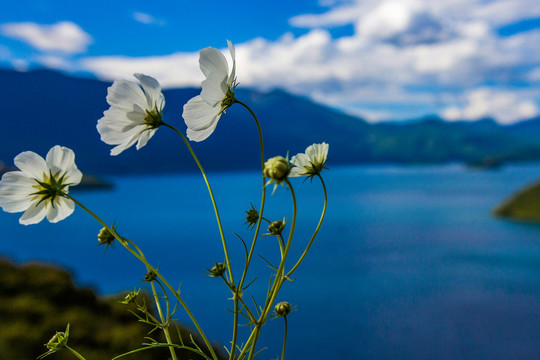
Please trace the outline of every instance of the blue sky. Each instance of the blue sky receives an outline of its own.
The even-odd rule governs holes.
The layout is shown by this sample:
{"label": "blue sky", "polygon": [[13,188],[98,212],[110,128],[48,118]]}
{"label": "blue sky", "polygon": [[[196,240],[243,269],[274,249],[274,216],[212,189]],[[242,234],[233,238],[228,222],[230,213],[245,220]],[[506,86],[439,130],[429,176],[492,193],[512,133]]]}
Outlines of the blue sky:
{"label": "blue sky", "polygon": [[131,77],[133,72],[142,72],[155,77],[166,87],[198,86],[202,78],[198,65],[198,50],[211,45],[225,50],[227,38],[235,44],[237,52],[237,74],[240,85],[254,87],[264,91],[278,87],[373,121],[411,119],[434,113],[448,120],[476,120],[490,116],[503,124],[537,116],[540,112],[540,2],[536,0],[350,0],[203,1],[99,1],[87,2],[48,0],[4,1],[0,9],[0,67],[25,70],[45,67],[80,76],[91,76],[106,80]]}

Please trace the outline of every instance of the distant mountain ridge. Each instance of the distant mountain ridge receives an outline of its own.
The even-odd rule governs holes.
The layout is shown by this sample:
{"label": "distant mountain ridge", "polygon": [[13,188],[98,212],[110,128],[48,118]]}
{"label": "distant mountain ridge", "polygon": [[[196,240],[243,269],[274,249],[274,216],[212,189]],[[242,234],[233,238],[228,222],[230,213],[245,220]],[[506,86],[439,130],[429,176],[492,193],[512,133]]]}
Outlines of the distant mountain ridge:
{"label": "distant mountain ridge", "polygon": [[[251,107],[260,120],[263,131],[267,157],[289,154],[294,155],[313,143],[325,141],[330,144],[330,164],[363,163],[429,163],[452,162],[480,163],[488,159],[499,161],[540,161],[540,118],[509,126],[502,126],[490,120],[475,122],[458,122],[450,123],[434,118],[408,123],[390,123],[370,124],[359,118],[351,116],[279,90],[263,93],[238,87],[236,96]],[[10,166],[15,155],[29,149],[44,155],[53,146],[58,144],[72,148],[76,152],[78,166],[84,171],[98,173],[141,173],[193,171],[197,168],[178,135],[166,128],[160,129],[142,150],[129,149],[115,158],[108,155],[111,147],[101,142],[96,129],[97,121],[108,107],[106,100],[108,82],[70,77],[53,71],[41,70],[23,73],[9,70],[0,70],[0,116],[3,126],[0,136],[0,159]],[[233,105],[222,118],[214,134],[202,143],[191,143],[206,169],[215,171],[249,169],[257,168],[260,163],[257,129],[249,113],[239,105]],[[200,93],[200,88],[165,89],[166,107],[165,121],[185,132],[185,126],[181,117],[183,105],[192,97]]]}

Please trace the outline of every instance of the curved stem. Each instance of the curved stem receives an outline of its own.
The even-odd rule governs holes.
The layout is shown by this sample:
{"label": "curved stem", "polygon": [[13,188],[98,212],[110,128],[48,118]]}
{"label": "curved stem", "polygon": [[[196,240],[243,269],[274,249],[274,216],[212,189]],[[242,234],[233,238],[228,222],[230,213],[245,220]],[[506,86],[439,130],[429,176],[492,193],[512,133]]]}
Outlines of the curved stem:
{"label": "curved stem", "polygon": [[[263,217],[266,195],[266,178],[264,175],[263,171],[262,171],[262,194],[261,203],[259,211],[259,218],[256,225],[253,239],[252,243],[246,262],[243,274],[239,283],[240,291],[247,275],[248,270],[254,251],[255,246],[258,236],[260,230],[261,222]],[[261,169],[264,170],[265,159],[264,150],[264,145],[262,131],[259,120],[251,108],[244,103],[240,101],[235,99],[235,102],[241,105],[248,110],[254,119],[256,123],[258,131],[259,137],[261,157]]]}
{"label": "curved stem", "polygon": [[65,348],[68,350],[79,359],[82,360],[86,360],[83,356],[76,351],[70,347],[66,345],[65,344]]}
{"label": "curved stem", "polygon": [[[271,307],[275,300],[280,290],[282,285],[286,278],[284,275],[284,268],[286,259],[291,245],[296,223],[297,215],[297,202],[293,187],[287,178],[286,182],[290,190],[293,203],[293,216],[288,239],[284,251],[284,255],[279,267],[273,284],[266,301],[265,305],[257,323],[252,333],[254,333],[254,338],[248,360],[252,359],[254,355],[257,340],[260,333],[260,329],[264,323],[267,317]],[[248,345],[247,343],[244,347]]]}
{"label": "curved stem", "polygon": [[307,254],[313,242],[319,231],[325,216],[327,208],[327,192],[325,184],[320,174],[318,176],[321,182],[323,188],[324,194],[324,204],[322,213],[318,224],[306,248],[301,256],[295,265],[291,269],[287,274],[286,277],[288,277],[292,275],[292,274],[298,267],[300,265]]}
{"label": "curved stem", "polygon": [[[159,297],[156,290],[154,283],[154,281],[151,281],[151,286],[154,298],[158,312],[160,320],[163,326],[162,329],[166,339],[167,343],[167,344],[171,345],[173,344],[171,338],[168,327],[168,324],[165,324],[165,322],[164,318],[160,304]],[[174,347],[170,346],[169,349],[173,360],[177,360],[176,353]],[[169,310],[168,297],[167,299],[167,323],[168,321],[169,314]]]}
{"label": "curved stem", "polygon": [[[235,294],[235,309],[238,309],[238,299],[240,296],[239,292],[241,292],[250,264],[254,251],[256,243],[258,237],[263,216],[266,196],[266,179],[263,172],[265,160],[264,148],[264,144],[261,126],[257,117],[250,107],[244,103],[236,99],[235,102],[241,105],[249,111],[255,121],[257,127],[259,138],[261,161],[262,185],[262,189],[261,202],[259,210],[259,217],[256,225],[252,243],[248,254],[240,281],[237,288],[237,294]],[[236,338],[233,338],[231,346],[231,358],[233,360],[236,349]],[[238,322],[238,316],[235,316],[234,321],[234,334],[237,334]]]}
{"label": "curved stem", "polygon": [[152,270],[163,283],[174,295],[178,301],[182,306],[193,323],[208,349],[211,354],[213,359],[217,360],[218,358],[214,350],[191,311],[189,309],[187,305],[180,296],[179,292],[175,290],[159,271],[149,264],[141,250],[137,247],[139,253],[135,252],[127,243],[135,244],[131,241],[120,237],[115,230],[111,229],[102,219],[77,200],[68,194],[65,194],[66,197],[73,201],[95,219],[104,227],[130,252],[145,265],[148,269]]}
{"label": "curved stem", "polygon": [[171,129],[175,132],[181,137],[188,149],[190,153],[197,165],[202,175],[207,186],[214,210],[219,229],[220,234],[223,246],[225,257],[226,262],[229,274],[229,278],[231,279],[231,283],[235,283],[234,282],[233,274],[231,264],[229,257],[228,250],[220,218],[219,213],[213,192],[204,169],[201,164],[192,148],[184,134],[174,127],[164,122],[163,125]]}

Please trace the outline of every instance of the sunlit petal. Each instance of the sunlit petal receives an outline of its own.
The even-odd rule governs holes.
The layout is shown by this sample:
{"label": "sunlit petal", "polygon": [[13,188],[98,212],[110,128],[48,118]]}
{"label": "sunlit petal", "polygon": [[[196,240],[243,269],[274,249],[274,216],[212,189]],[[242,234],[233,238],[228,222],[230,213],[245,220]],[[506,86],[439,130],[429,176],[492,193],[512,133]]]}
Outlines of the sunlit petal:
{"label": "sunlit petal", "polygon": [[41,180],[48,174],[48,169],[47,165],[45,161],[42,157],[35,153],[30,151],[25,151],[16,156],[14,160],[14,164],[24,173],[29,177],[32,177],[36,179]]}

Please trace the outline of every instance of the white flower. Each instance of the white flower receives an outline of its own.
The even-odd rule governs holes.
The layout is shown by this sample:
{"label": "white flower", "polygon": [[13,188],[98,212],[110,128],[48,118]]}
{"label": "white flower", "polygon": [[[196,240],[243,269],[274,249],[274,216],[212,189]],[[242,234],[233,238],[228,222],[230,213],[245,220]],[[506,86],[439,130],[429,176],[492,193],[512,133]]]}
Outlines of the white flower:
{"label": "white flower", "polygon": [[291,162],[293,166],[289,175],[291,177],[307,176],[312,177],[320,174],[323,169],[326,162],[329,146],[328,144],[323,142],[322,144],[314,144],[309,146],[304,153],[300,153],[292,157]]}
{"label": "white flower", "polygon": [[184,106],[182,115],[187,126],[187,135],[190,140],[195,141],[200,141],[204,140],[213,133],[221,116],[235,101],[234,94],[234,88],[236,87],[235,68],[235,50],[233,44],[229,41],[227,41],[232,60],[232,69],[229,75],[229,67],[226,58],[218,49],[211,47],[206,48],[200,51],[199,65],[206,78],[202,83],[202,89],[201,94],[189,100]]}
{"label": "white flower", "polygon": [[14,163],[20,170],[5,173],[0,182],[0,206],[7,212],[24,212],[20,219],[20,223],[26,225],[38,223],[46,216],[49,221],[54,223],[64,219],[74,211],[74,202],[66,197],[69,186],[80,184],[83,175],[78,169],[74,161],[76,154],[70,149],[56,145],[47,153],[46,160],[34,152],[28,151],[21,153],[15,157]]}
{"label": "white flower", "polygon": [[117,155],[137,142],[136,148],[141,149],[154,134],[159,126],[163,124],[162,119],[162,112],[165,102],[159,83],[154,78],[141,74],[133,74],[140,82],[142,89],[136,82],[124,80],[116,80],[108,90],[107,101],[110,107],[98,121],[97,129],[101,136],[101,140],[110,145],[118,145],[111,150],[111,155]]}

